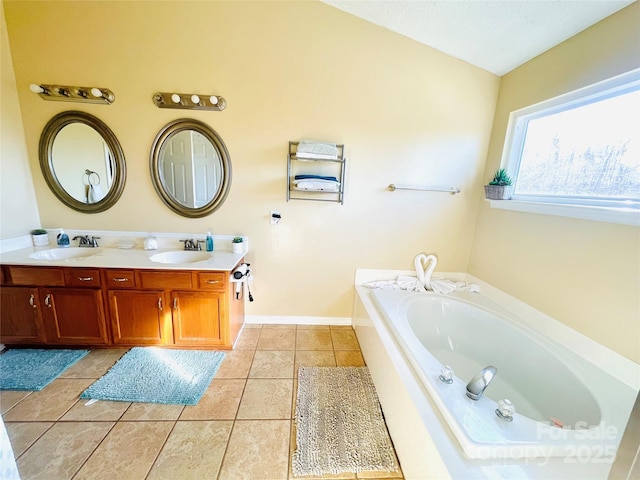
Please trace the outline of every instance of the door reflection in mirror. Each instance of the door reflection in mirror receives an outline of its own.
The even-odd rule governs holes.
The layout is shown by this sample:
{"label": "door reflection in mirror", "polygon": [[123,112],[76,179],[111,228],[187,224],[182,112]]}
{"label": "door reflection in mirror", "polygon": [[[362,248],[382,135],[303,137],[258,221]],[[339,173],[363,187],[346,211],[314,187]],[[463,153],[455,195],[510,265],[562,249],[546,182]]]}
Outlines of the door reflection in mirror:
{"label": "door reflection in mirror", "polygon": [[229,192],[232,178],[232,167],[229,153],[221,137],[208,125],[198,120],[185,118],[174,120],[163,127],[156,136],[152,144],[149,165],[153,186],[163,202],[177,214],[190,218],[199,218],[209,215],[222,206]]}
{"label": "door reflection in mirror", "polygon": [[182,130],[169,136],[162,146],[159,157],[159,168],[162,182],[166,190],[174,199],[185,207],[196,208],[204,206],[214,198],[220,188],[222,176],[222,160],[217,151],[210,141],[200,133],[194,130]]}

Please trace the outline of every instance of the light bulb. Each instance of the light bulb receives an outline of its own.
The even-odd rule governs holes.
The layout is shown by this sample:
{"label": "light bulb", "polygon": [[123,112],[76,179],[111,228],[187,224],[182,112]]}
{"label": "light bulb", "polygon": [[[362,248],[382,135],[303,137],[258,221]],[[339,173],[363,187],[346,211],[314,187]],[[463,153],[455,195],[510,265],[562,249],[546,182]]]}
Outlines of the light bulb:
{"label": "light bulb", "polygon": [[217,105],[218,103],[218,97],[214,95],[215,96],[211,96],[209,100],[212,105]]}
{"label": "light bulb", "polygon": [[198,105],[200,104],[200,100],[199,96],[194,94],[194,95],[191,96],[191,100],[194,104]]}
{"label": "light bulb", "polygon": [[171,99],[174,103],[179,104],[181,103],[181,99],[179,95],[177,94],[172,94],[171,97]]}
{"label": "light bulb", "polygon": [[99,98],[104,96],[103,92],[98,88],[95,87],[91,89],[91,92],[92,96]]}
{"label": "light bulb", "polygon": [[30,87],[29,87],[32,92],[37,93],[44,93],[45,91],[45,90],[42,86],[35,84],[31,84]]}

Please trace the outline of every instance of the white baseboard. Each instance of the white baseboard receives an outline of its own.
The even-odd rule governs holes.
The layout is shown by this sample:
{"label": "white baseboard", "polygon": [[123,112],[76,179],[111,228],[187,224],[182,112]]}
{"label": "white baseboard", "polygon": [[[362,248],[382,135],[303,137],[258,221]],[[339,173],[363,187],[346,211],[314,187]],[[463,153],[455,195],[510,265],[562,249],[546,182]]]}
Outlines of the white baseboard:
{"label": "white baseboard", "polygon": [[255,315],[245,315],[245,323],[250,324],[263,324],[267,325],[280,324],[319,325],[335,325],[337,326],[352,325],[352,321],[351,317],[323,317],[301,316],[277,316]]}

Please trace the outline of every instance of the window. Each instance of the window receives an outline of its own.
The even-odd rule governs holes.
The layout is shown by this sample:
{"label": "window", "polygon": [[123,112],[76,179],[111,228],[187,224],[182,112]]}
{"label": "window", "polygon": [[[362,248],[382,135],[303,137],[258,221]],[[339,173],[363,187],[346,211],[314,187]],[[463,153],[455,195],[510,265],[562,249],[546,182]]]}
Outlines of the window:
{"label": "window", "polygon": [[[585,211],[615,211],[617,215],[627,213],[633,217],[632,225],[640,222],[640,69],[511,113],[503,155],[503,164],[515,182],[514,203],[524,202],[551,205],[581,207]],[[589,218],[584,212],[578,216]]]}

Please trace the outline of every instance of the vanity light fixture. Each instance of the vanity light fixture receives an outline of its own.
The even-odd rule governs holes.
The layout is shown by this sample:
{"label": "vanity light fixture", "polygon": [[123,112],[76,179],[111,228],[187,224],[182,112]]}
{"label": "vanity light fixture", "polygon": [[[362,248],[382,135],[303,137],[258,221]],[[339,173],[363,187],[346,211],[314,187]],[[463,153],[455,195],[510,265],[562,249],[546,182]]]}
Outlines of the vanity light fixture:
{"label": "vanity light fixture", "polygon": [[115,96],[113,92],[106,88],[69,86],[37,84],[31,84],[29,89],[33,92],[38,94],[42,99],[46,100],[69,101],[105,104],[109,105],[115,101]]}
{"label": "vanity light fixture", "polygon": [[227,105],[226,101],[223,97],[214,95],[183,94],[159,92],[153,95],[153,103],[159,108],[173,108],[197,110],[208,110],[221,111],[225,109]]}

